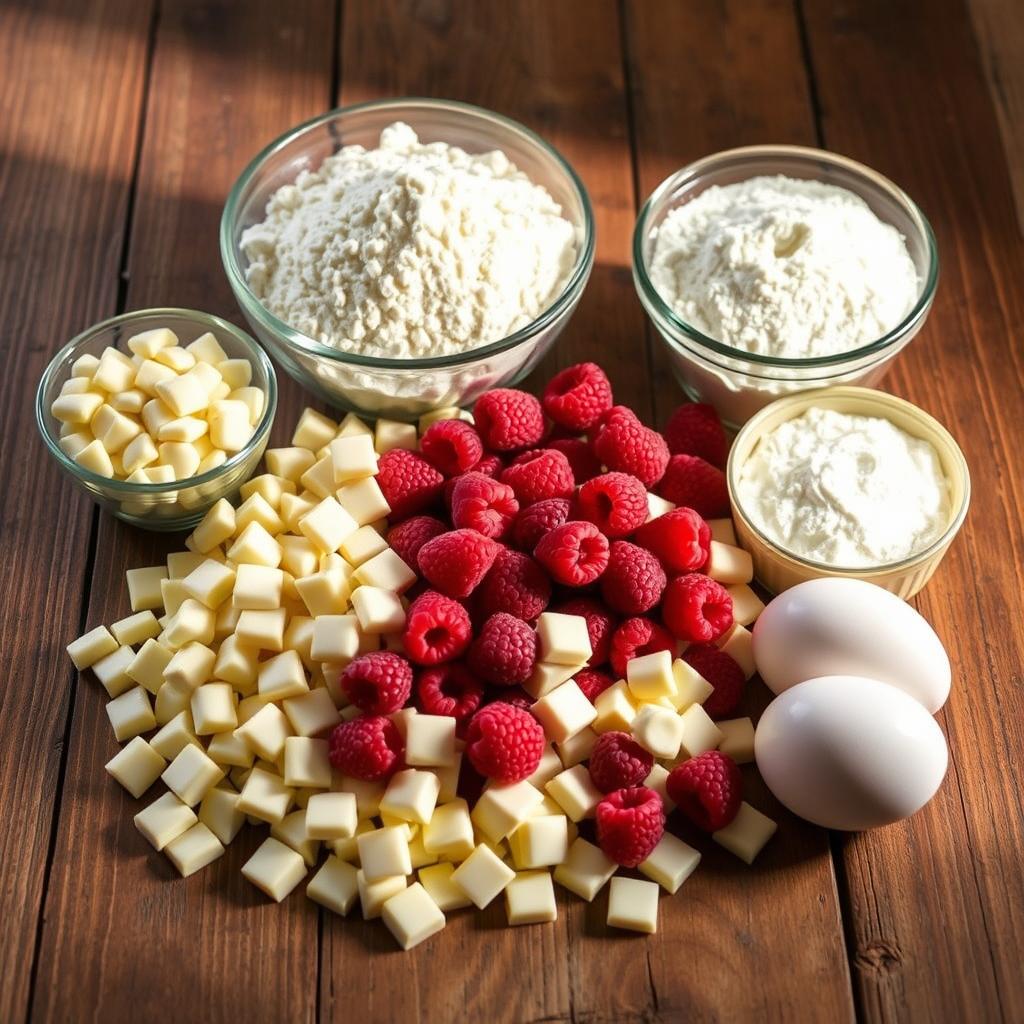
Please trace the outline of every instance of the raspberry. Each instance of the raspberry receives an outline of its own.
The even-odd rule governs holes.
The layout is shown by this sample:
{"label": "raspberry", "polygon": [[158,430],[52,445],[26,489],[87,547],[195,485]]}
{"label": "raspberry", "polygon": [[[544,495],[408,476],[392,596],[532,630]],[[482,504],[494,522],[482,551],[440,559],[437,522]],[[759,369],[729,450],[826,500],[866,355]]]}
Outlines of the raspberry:
{"label": "raspberry", "polygon": [[710,717],[717,719],[726,717],[734,713],[738,708],[746,680],[743,670],[730,655],[712,645],[693,644],[683,654],[683,659],[714,687],[714,691],[703,703],[704,709]]}
{"label": "raspberry", "polygon": [[627,733],[612,731],[599,736],[593,748],[588,766],[593,782],[602,793],[609,793],[616,790],[641,785],[651,772],[655,758]]}
{"label": "raspberry", "polygon": [[394,521],[405,519],[420,512],[436,503],[440,496],[444,481],[440,472],[413,452],[403,449],[394,449],[379,456],[376,480],[391,509],[390,518]]}
{"label": "raspberry", "polygon": [[732,758],[716,750],[711,750],[689,759],[673,769],[666,780],[666,786],[669,797],[692,822],[705,831],[712,832],[720,830],[732,822],[740,808],[742,797],[742,776],[739,768]]}
{"label": "raspberry", "polygon": [[467,649],[472,637],[472,629],[469,614],[465,608],[456,601],[434,591],[427,590],[413,601],[408,610],[403,638],[404,649],[408,658],[417,665],[431,666],[456,659]]}
{"label": "raspberry", "polygon": [[614,424],[640,424],[640,420],[629,406],[621,405],[615,405],[601,415],[596,426],[589,432],[591,440],[595,440],[604,429]]}
{"label": "raspberry", "polygon": [[608,660],[611,638],[617,620],[600,601],[581,597],[564,602],[553,610],[563,614],[582,616],[586,621],[592,653],[587,665],[598,666],[603,664]]}
{"label": "raspberry", "polygon": [[428,541],[446,532],[449,528],[438,519],[423,515],[411,517],[390,530],[387,536],[388,543],[404,562],[411,567],[416,567],[419,549]]}
{"label": "raspberry", "polygon": [[681,406],[673,412],[663,432],[664,437],[671,453],[699,456],[714,466],[724,468],[728,455],[729,441],[716,411],[712,405],[701,403],[689,403]]}
{"label": "raspberry", "polygon": [[469,472],[477,472],[489,477],[497,477],[500,473],[504,466],[502,459],[497,455],[493,454],[485,454],[477,463],[470,468]]}
{"label": "raspberry", "polygon": [[483,444],[477,431],[469,424],[462,420],[452,419],[438,421],[430,425],[420,439],[420,452],[427,461],[446,476],[456,476],[473,468],[483,456]]}
{"label": "raspberry", "polygon": [[679,454],[671,457],[664,475],[656,490],[660,496],[677,505],[689,507],[706,519],[729,516],[729,499],[725,475],[718,469],[698,456]]}
{"label": "raspberry", "polygon": [[609,539],[626,537],[643,524],[649,515],[646,487],[635,477],[627,473],[611,472],[592,479],[583,484],[577,496],[576,515],[595,524]]}
{"label": "raspberry", "polygon": [[418,551],[417,564],[421,573],[434,588],[449,597],[466,598],[477,587],[491,567],[500,548],[497,542],[471,529],[458,529],[442,535],[426,542]]}
{"label": "raspberry", "polygon": [[343,775],[366,781],[380,781],[389,778],[400,765],[404,748],[402,737],[394,723],[387,717],[375,715],[363,715],[335,727],[329,739],[329,758],[334,768]]}
{"label": "raspberry", "polygon": [[533,552],[542,537],[552,529],[563,524],[569,519],[571,504],[568,499],[557,498],[538,502],[521,509],[515,520],[512,531],[513,541],[519,548]]}
{"label": "raspberry", "polygon": [[529,711],[535,702],[521,687],[517,686],[501,693],[500,701],[518,709]]}
{"label": "raspberry", "polygon": [[638,615],[652,609],[661,598],[667,582],[666,574],[657,558],[647,550],[629,542],[620,540],[611,543],[608,565],[601,579],[601,593],[607,605],[615,611],[628,615]]}
{"label": "raspberry", "polygon": [[494,389],[483,394],[476,402],[473,410],[476,427],[488,451],[495,452],[505,452],[526,448],[539,442],[544,434],[544,418],[541,404],[534,396],[522,391],[511,389]]}
{"label": "raspberry", "polygon": [[498,612],[487,619],[469,649],[467,660],[471,670],[487,682],[501,686],[513,686],[524,682],[532,673],[537,657],[538,638],[534,629],[524,621],[504,612]]}
{"label": "raspberry", "polygon": [[613,685],[614,680],[604,672],[592,669],[582,669],[575,675],[574,679],[580,689],[592,704],[600,694]]}
{"label": "raspberry", "polygon": [[502,783],[518,782],[530,776],[538,768],[545,744],[545,735],[542,727],[529,711],[500,701],[487,705],[476,712],[469,724],[466,742],[466,753],[474,768],[483,775]]}
{"label": "raspberry", "polygon": [[473,529],[487,537],[497,539],[505,534],[519,510],[519,504],[511,487],[486,475],[475,472],[470,472],[456,478],[451,498],[451,510],[453,525],[457,528]]}
{"label": "raspberry", "polygon": [[575,481],[568,460],[564,454],[552,449],[539,449],[520,454],[500,475],[501,481],[511,486],[520,504],[526,506],[548,499],[569,497],[574,493]]}
{"label": "raspberry", "polygon": [[498,554],[490,570],[475,593],[476,612],[484,618],[499,612],[505,612],[525,621],[535,620],[547,607],[551,596],[551,583],[544,569],[531,557],[521,552],[503,549]]}
{"label": "raspberry", "polygon": [[385,715],[398,710],[404,706],[410,695],[412,686],[412,670],[408,661],[397,654],[385,651],[378,651],[361,655],[350,662],[341,675],[341,685],[350,701],[366,713],[373,715]]}
{"label": "raspberry", "polygon": [[732,626],[733,620],[732,598],[721,584],[700,573],[673,577],[668,583],[663,596],[662,616],[665,623],[679,639],[693,643],[708,643],[716,639]]}
{"label": "raspberry", "polygon": [[564,428],[580,433],[587,431],[598,422],[601,415],[613,406],[612,388],[602,368],[593,363],[581,363],[560,371],[548,383],[542,395],[542,404],[544,411],[554,423]]}
{"label": "raspberry", "polygon": [[608,563],[609,544],[607,540],[594,524],[581,521],[569,521],[545,534],[537,545],[534,554],[538,561],[544,566],[555,581],[571,586],[584,586],[594,582],[604,571]]}
{"label": "raspberry", "polygon": [[692,508],[675,508],[643,525],[635,532],[634,541],[657,556],[668,572],[683,573],[701,569],[706,563],[710,547],[711,533],[707,524]]}
{"label": "raspberry", "polygon": [[634,868],[648,857],[663,835],[665,819],[661,798],[655,791],[643,786],[618,789],[607,795],[597,806],[597,837],[600,848],[612,860],[625,867]]}
{"label": "raspberry", "polygon": [[661,479],[669,462],[669,450],[661,435],[640,423],[632,413],[628,416],[620,413],[608,418],[593,443],[595,453],[610,471],[629,473],[635,476],[647,487],[651,487]]}
{"label": "raspberry", "polygon": [[585,440],[578,438],[564,438],[547,440],[546,447],[560,452],[565,455],[570,465],[576,483],[580,484],[597,476],[602,472],[602,464],[593,452],[592,448]]}
{"label": "raspberry", "polygon": [[610,660],[613,671],[620,679],[625,677],[627,663],[634,658],[662,650],[674,651],[676,646],[675,638],[665,628],[648,618],[640,616],[627,619],[617,628],[612,636],[610,651]]}
{"label": "raspberry", "polygon": [[483,686],[464,664],[456,662],[425,670],[416,679],[416,692],[421,712],[430,715],[441,715],[456,718],[457,732],[466,726],[470,718],[480,706],[483,696]]}

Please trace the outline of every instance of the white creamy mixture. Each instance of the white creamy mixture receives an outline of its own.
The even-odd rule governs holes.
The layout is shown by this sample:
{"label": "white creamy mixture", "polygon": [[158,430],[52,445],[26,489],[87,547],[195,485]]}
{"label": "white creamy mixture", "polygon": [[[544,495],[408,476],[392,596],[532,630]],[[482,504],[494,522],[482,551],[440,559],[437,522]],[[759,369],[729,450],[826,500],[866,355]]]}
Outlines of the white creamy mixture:
{"label": "white creamy mixture", "polygon": [[903,239],[895,228],[880,221],[863,200],[848,190],[818,182],[778,176],[757,177],[732,185],[711,188],[669,213],[657,231],[650,276],[657,291],[680,317],[714,339],[750,352],[779,357],[804,358],[845,352],[876,340],[898,324],[912,308],[918,293],[918,276]]}
{"label": "white creamy mixture", "polygon": [[421,144],[410,126],[397,122],[382,131],[378,150],[349,145],[271,196],[264,221],[245,231],[240,242],[248,261],[247,280],[254,293],[272,313],[307,336],[338,349],[379,357],[426,357],[460,352],[501,339],[534,319],[558,296],[569,276],[577,254],[576,232],[550,194],[517,169],[500,150],[476,155],[443,143]]}
{"label": "white creamy mixture", "polygon": [[948,484],[932,444],[909,435],[885,419],[812,408],[800,416],[784,422],[761,438],[742,468],[737,497],[753,524],[780,547],[799,556],[838,567],[861,568],[902,560],[927,547],[943,533],[950,520]]}

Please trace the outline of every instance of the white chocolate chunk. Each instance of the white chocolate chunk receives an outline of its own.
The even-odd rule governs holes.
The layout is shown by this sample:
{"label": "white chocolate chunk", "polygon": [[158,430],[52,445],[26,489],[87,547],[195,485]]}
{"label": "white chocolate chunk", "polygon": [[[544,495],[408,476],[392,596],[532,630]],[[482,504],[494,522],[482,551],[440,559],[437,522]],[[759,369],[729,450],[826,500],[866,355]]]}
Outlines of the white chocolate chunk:
{"label": "white chocolate chunk", "polygon": [[203,822],[199,822],[184,833],[168,843],[164,851],[183,877],[188,877],[223,855],[225,848],[215,834]]}
{"label": "white chocolate chunk", "polygon": [[292,436],[291,444],[315,452],[329,443],[335,436],[337,429],[337,423],[320,413],[310,408],[305,408],[300,416]]}
{"label": "white chocolate chunk", "polygon": [[235,509],[227,499],[219,499],[208,511],[192,533],[191,537],[195,550],[202,553],[208,552],[232,537],[235,531]]}
{"label": "white chocolate chunk", "polygon": [[632,721],[637,712],[637,705],[625,680],[620,680],[599,694],[595,700],[594,705],[598,714],[591,726],[596,733],[600,734],[611,731],[630,731]]}
{"label": "white chocolate chunk", "polygon": [[608,926],[651,934],[657,931],[658,885],[653,882],[617,876],[611,879],[607,919]]}
{"label": "white chocolate chunk", "polygon": [[356,799],[353,794],[340,792],[316,793],[310,797],[305,810],[306,818],[306,833],[310,838],[325,840],[346,839],[355,835],[358,820]]}
{"label": "white chocolate chunk", "polygon": [[319,662],[333,662],[345,665],[356,657],[359,652],[361,640],[358,618],[353,614],[343,615],[320,615],[313,619],[311,654],[312,659]]}
{"label": "white chocolate chunk", "polygon": [[133,611],[138,611],[163,607],[163,601],[161,589],[161,581],[168,575],[165,566],[154,566],[127,570],[126,577],[130,605]]}
{"label": "white chocolate chunk", "polygon": [[126,390],[132,386],[135,377],[136,367],[126,355],[109,346],[103,352],[100,357],[98,366],[92,376],[92,382],[93,386],[108,392],[118,392]]}
{"label": "white chocolate chunk", "polygon": [[157,433],[157,440],[161,442],[185,442],[192,443],[197,441],[209,431],[209,425],[207,421],[199,417],[193,416],[174,418],[161,425]]}
{"label": "white chocolate chunk", "polygon": [[307,787],[325,789],[331,785],[331,766],[328,756],[328,741],[302,736],[287,737],[284,746],[284,784],[289,787]]}
{"label": "white chocolate chunk", "polygon": [[248,768],[253,764],[255,756],[252,750],[232,732],[223,732],[215,734],[211,737],[207,747],[207,753],[215,762],[222,766]]}
{"label": "white chocolate chunk", "polygon": [[270,833],[272,837],[283,842],[302,856],[307,867],[314,867],[317,862],[321,845],[319,841],[311,839],[307,836],[305,829],[305,809],[298,809],[286,815],[282,820],[271,825]]}
{"label": "white chocolate chunk", "polygon": [[734,530],[733,523],[731,518],[721,518],[706,521],[711,533],[711,539],[719,543],[728,545],[737,546],[737,539]]}
{"label": "white chocolate chunk", "polygon": [[327,496],[310,511],[300,519],[298,524],[300,532],[309,539],[324,553],[336,552],[343,541],[357,531],[359,524],[351,516],[333,497]]}
{"label": "white chocolate chunk", "polygon": [[284,523],[279,514],[261,493],[253,493],[236,509],[236,530],[240,531],[252,521],[259,522],[267,532],[276,537],[285,529]]}
{"label": "white chocolate chunk", "polygon": [[568,665],[579,665],[588,662],[592,653],[586,621],[582,616],[568,615],[544,611],[538,619],[537,630],[540,642],[539,660],[549,663]]}
{"label": "white chocolate chunk", "polygon": [[398,595],[392,591],[370,586],[362,586],[352,592],[351,597],[352,606],[358,619],[360,629],[363,633],[373,635],[400,633],[404,629],[406,620],[406,611]]}
{"label": "white chocolate chunk", "polygon": [[159,639],[167,646],[176,650],[190,642],[196,642],[206,645],[213,643],[215,620],[214,612],[193,598],[186,598],[172,615]]}
{"label": "white chocolate chunk", "polygon": [[242,813],[272,824],[282,821],[287,814],[295,793],[291,788],[286,786],[280,777],[255,766],[246,779],[238,798],[237,809]]}
{"label": "white chocolate chunk", "polygon": [[[236,585],[236,571],[228,566],[212,559],[204,559],[199,566],[190,571],[182,581],[182,586],[189,595],[213,611],[219,608],[231,595]],[[249,569],[253,566],[240,566],[239,568]]]}
{"label": "white chocolate chunk", "polygon": [[335,493],[339,503],[360,527],[372,524],[386,517],[392,511],[375,478],[368,477],[361,480],[343,485]]}
{"label": "white chocolate chunk", "polygon": [[91,378],[99,364],[99,358],[90,353],[84,353],[73,362],[71,372],[72,377],[78,377]]}
{"label": "white chocolate chunk", "polygon": [[334,479],[334,483],[338,486],[375,475],[377,471],[377,453],[375,452],[372,435],[355,433],[332,439],[328,445],[331,457]]}
{"label": "white chocolate chunk", "polygon": [[202,736],[233,731],[238,724],[233,691],[229,683],[212,682],[201,685],[193,692],[191,699],[191,711],[197,736]]}
{"label": "white chocolate chunk", "polygon": [[673,705],[680,711],[684,711],[694,704],[701,704],[713,693],[713,686],[683,659],[676,659],[673,663],[673,675],[675,683],[675,689],[671,697]]}
{"label": "white chocolate chunk", "polygon": [[430,822],[434,813],[440,789],[440,783],[436,775],[431,772],[410,768],[395,773],[389,781],[380,802],[380,811],[399,819],[424,825]]}
{"label": "white chocolate chunk", "polygon": [[114,468],[109,455],[99,439],[91,442],[72,458],[77,465],[108,479],[114,477]]}
{"label": "white chocolate chunk", "polygon": [[281,547],[271,534],[258,521],[251,521],[242,530],[227,552],[227,557],[232,561],[239,564],[253,564],[277,568],[280,564],[282,555]]}
{"label": "white chocolate chunk", "polygon": [[199,819],[217,838],[225,846],[232,842],[245,823],[245,816],[237,808],[238,794],[225,783],[216,786],[208,791],[201,802],[198,814]]}
{"label": "white chocolate chunk", "polygon": [[235,572],[232,599],[233,606],[239,609],[272,610],[281,607],[284,582],[284,575],[281,569],[264,565],[240,564]]}
{"label": "white chocolate chunk", "polygon": [[354,570],[353,578],[359,585],[375,587],[402,594],[417,581],[417,575],[391,548],[386,549],[363,563]]}
{"label": "white chocolate chunk", "polygon": [[114,778],[135,798],[140,797],[159,777],[166,765],[166,761],[140,736],[136,736],[109,761],[105,764],[105,770]]}
{"label": "white chocolate chunk", "polygon": [[418,436],[415,424],[411,424],[385,419],[378,419],[375,426],[374,445],[375,450],[379,455],[395,449],[415,450],[418,445]]}
{"label": "white chocolate chunk", "polygon": [[528,818],[509,835],[509,847],[516,870],[540,868],[557,865],[567,858],[569,845],[568,819],[560,813],[556,815],[541,815]]}
{"label": "white chocolate chunk", "polygon": [[380,917],[383,905],[389,899],[406,888],[406,877],[402,875],[391,876],[371,882],[366,879],[364,872],[360,869],[357,873],[357,886],[364,920],[370,920]]}
{"label": "white chocolate chunk", "polygon": [[644,781],[643,785],[657,793],[661,799],[665,815],[669,814],[676,806],[668,795],[667,788],[667,782],[670,772],[665,766],[655,762],[649,775]]}
{"label": "white chocolate chunk", "polygon": [[405,736],[405,763],[411,766],[439,767],[452,765],[455,761],[456,752],[455,719],[448,716],[417,714],[409,719]]}
{"label": "white chocolate chunk", "polygon": [[726,586],[726,588],[733,602],[733,613],[734,621],[744,626],[748,626],[756,620],[765,607],[763,603],[754,591],[747,585],[743,583]]}
{"label": "white chocolate chunk", "polygon": [[127,340],[127,347],[132,353],[147,358],[152,358],[161,350],[178,345],[178,338],[174,332],[168,328],[156,328],[136,334]]}
{"label": "white chocolate chunk", "polygon": [[302,880],[307,874],[306,864],[301,856],[279,840],[269,837],[260,846],[244,865],[241,870],[244,877],[276,902],[281,902]]}
{"label": "white chocolate chunk", "polygon": [[707,564],[704,571],[711,578],[723,584],[747,584],[753,579],[753,566],[750,554],[742,548],[712,540]]}
{"label": "white chocolate chunk", "polygon": [[647,522],[660,517],[675,508],[676,505],[660,497],[652,492],[648,492],[647,496],[648,512]]}
{"label": "white chocolate chunk", "polygon": [[382,906],[382,919],[403,950],[409,950],[443,929],[446,923],[444,914],[421,884],[417,882],[389,898]]}
{"label": "white chocolate chunk", "polygon": [[603,795],[594,784],[587,767],[581,764],[561,772],[546,784],[545,790],[558,804],[574,823],[594,815],[598,803],[603,799]]}
{"label": "white chocolate chunk", "polygon": [[371,883],[392,876],[408,876],[412,871],[408,848],[408,840],[402,828],[393,826],[367,832],[357,837],[357,845],[361,867],[366,881]]}
{"label": "white chocolate chunk", "polygon": [[418,424],[419,434],[423,433],[435,422],[442,420],[457,419],[473,424],[474,420],[470,412],[458,407],[450,406],[432,410],[423,414],[419,419]]}
{"label": "white chocolate chunk", "polygon": [[531,711],[544,728],[548,739],[556,743],[563,743],[591,724],[597,717],[597,711],[580,689],[575,680],[569,680],[539,700],[532,706]]}
{"label": "white chocolate chunk", "polygon": [[693,704],[680,715],[683,726],[683,734],[680,746],[680,752],[687,757],[693,757],[717,747],[723,737],[721,732],[700,704]]}
{"label": "white chocolate chunk", "polygon": [[515,876],[514,871],[505,864],[487,845],[481,844],[470,855],[451,875],[451,880],[479,909],[483,909],[498,896]]}
{"label": "white chocolate chunk", "polygon": [[284,750],[285,740],[293,734],[286,717],[276,704],[267,703],[235,730],[235,736],[240,739],[258,756],[269,762],[275,762]]}
{"label": "white chocolate chunk", "polygon": [[261,664],[258,670],[258,691],[261,697],[269,701],[276,701],[295,696],[308,692],[308,683],[301,660],[297,652],[293,650],[286,650]]}
{"label": "white chocolate chunk", "polygon": [[84,425],[89,423],[99,408],[104,404],[102,395],[94,392],[87,392],[79,394],[71,394],[61,395],[51,404],[50,411],[55,418],[63,423],[68,423]]}
{"label": "white chocolate chunk", "polygon": [[170,790],[186,805],[193,806],[198,804],[209,789],[224,777],[223,769],[210,759],[202,748],[191,744],[186,744],[162,774],[161,778]]}
{"label": "white chocolate chunk", "polygon": [[169,792],[164,794],[133,817],[137,828],[157,851],[161,851],[169,843],[194,825],[198,820],[192,809],[180,801],[174,794]]}
{"label": "white chocolate chunk", "polygon": [[507,918],[510,926],[554,921],[557,917],[557,908],[551,876],[547,871],[529,871],[517,873],[504,890]]}
{"label": "white chocolate chunk", "polygon": [[462,889],[452,882],[451,877],[457,866],[448,861],[421,867],[418,872],[418,879],[431,898],[444,913],[471,906],[472,902]]}
{"label": "white chocolate chunk", "polygon": [[297,483],[303,473],[313,466],[316,460],[315,455],[307,449],[295,446],[285,448],[267,449],[264,456],[267,467],[271,474]]}
{"label": "white chocolate chunk", "polygon": [[575,734],[563,742],[556,745],[556,751],[559,767],[548,778],[552,777],[564,768],[569,768],[588,760],[598,737],[596,732],[592,728],[588,727]]}
{"label": "white chocolate chunk", "polygon": [[673,710],[655,705],[647,704],[641,708],[631,724],[632,735],[637,742],[657,758],[668,760],[674,759],[678,754],[684,731],[684,724],[681,716]]}
{"label": "white chocolate chunk", "polygon": [[749,680],[757,671],[753,653],[752,633],[745,627],[737,622],[718,645],[720,649],[734,659],[740,666],[744,673],[745,678]]}
{"label": "white chocolate chunk", "polygon": [[672,656],[669,651],[664,650],[632,659],[627,664],[627,683],[634,698],[639,701],[651,701],[663,696],[670,696],[675,688],[672,666]]}
{"label": "white chocolate chunk", "polygon": [[740,718],[731,720],[716,722],[717,726],[722,735],[718,748],[722,753],[730,757],[738,764],[754,763],[754,740],[755,732],[753,724],[750,718]]}
{"label": "white chocolate chunk", "polygon": [[190,694],[210,678],[214,667],[216,656],[213,650],[198,642],[187,644],[176,651],[166,666],[163,673],[164,681]]}
{"label": "white chocolate chunk", "polygon": [[471,855],[475,847],[473,822],[466,801],[459,797],[436,808],[432,816],[422,829],[422,841],[425,852],[437,858],[459,862],[463,861]]}
{"label": "white chocolate chunk", "polygon": [[698,866],[701,856],[699,852],[669,832],[665,832],[647,859],[639,864],[638,869],[649,878],[660,885],[669,893],[674,894]]}
{"label": "white chocolate chunk", "polygon": [[543,697],[554,690],[572,677],[585,666],[581,665],[565,665],[549,664],[538,660],[530,676],[522,685],[528,694],[536,699]]}
{"label": "white chocolate chunk", "polygon": [[135,652],[128,646],[117,647],[114,652],[100,659],[93,664],[92,671],[111,698],[116,697],[131,689],[135,684],[127,672],[127,667],[135,660]]}
{"label": "white chocolate chunk", "polygon": [[211,442],[217,447],[229,453],[239,452],[246,446],[253,434],[253,427],[250,421],[250,410],[245,402],[229,399],[222,399],[211,403],[207,413]]}
{"label": "white chocolate chunk", "polygon": [[619,866],[607,857],[600,848],[581,838],[577,838],[572,844],[564,861],[555,868],[554,880],[589,903],[612,877]]}
{"label": "white chocolate chunk", "polygon": [[358,884],[358,872],[356,868],[333,855],[329,855],[324,863],[308,885],[306,891],[307,897],[322,906],[344,917],[349,913],[359,895]]}
{"label": "white chocolate chunk", "polygon": [[106,706],[107,714],[113,728],[115,738],[120,742],[155,728],[157,723],[152,709],[147,691],[139,685],[112,699]]}
{"label": "white chocolate chunk", "polygon": [[213,671],[213,677],[230,683],[240,692],[251,692],[257,681],[259,647],[246,645],[233,633],[223,640],[219,649]]}
{"label": "white chocolate chunk", "polygon": [[750,865],[777,829],[777,823],[747,803],[742,801],[739,811],[733,821],[723,829],[712,833],[713,840]]}
{"label": "white chocolate chunk", "polygon": [[120,645],[132,645],[144,643],[148,639],[154,638],[160,633],[160,626],[151,610],[144,610],[113,623],[110,629]]}
{"label": "white chocolate chunk", "polygon": [[563,769],[561,760],[554,746],[546,744],[536,770],[524,780],[541,791],[546,783]]}
{"label": "white chocolate chunk", "polygon": [[531,812],[543,799],[542,793],[524,780],[516,783],[491,785],[481,795],[473,809],[471,817],[474,824],[486,838],[493,842],[498,842],[529,817]]}
{"label": "white chocolate chunk", "polygon": [[282,701],[282,707],[296,736],[309,737],[321,734],[325,734],[340,722],[340,717],[327,690],[322,687]]}
{"label": "white chocolate chunk", "polygon": [[254,494],[260,494],[269,505],[277,511],[281,512],[281,502],[286,494],[294,496],[297,492],[296,482],[271,474],[262,474],[251,479],[241,486],[239,492],[242,499],[247,500]]}
{"label": "white chocolate chunk", "polygon": [[284,608],[270,610],[242,610],[237,621],[235,635],[238,639],[239,644],[260,650],[279,652],[284,650],[284,635],[287,613]]}

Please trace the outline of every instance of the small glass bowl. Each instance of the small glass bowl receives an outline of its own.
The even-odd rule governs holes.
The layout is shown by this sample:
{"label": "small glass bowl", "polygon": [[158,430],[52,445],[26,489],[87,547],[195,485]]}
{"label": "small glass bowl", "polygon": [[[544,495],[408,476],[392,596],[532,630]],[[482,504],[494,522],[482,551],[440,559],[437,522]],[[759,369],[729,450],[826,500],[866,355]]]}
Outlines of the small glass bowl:
{"label": "small glass bowl", "polygon": [[[640,300],[665,344],[674,374],[690,398],[714,405],[725,422],[736,429],[761,408],[785,394],[839,384],[872,385],[880,380],[891,361],[922,328],[932,305],[938,278],[938,253],[932,229],[917,205],[895,183],[856,161],[822,150],[797,146],[765,145],[723,151],[684,167],[659,185],[641,208],[633,236],[633,278]],[[846,189],[863,199],[881,221],[893,225],[903,237],[921,283],[917,300],[906,317],[883,337],[850,351],[812,358],[784,358],[751,353],[710,337],[682,319],[657,291],[649,275],[649,261],[653,255],[657,229],[669,213],[711,187],[728,185],[765,175],[779,175],[822,182]]]}
{"label": "small glass bowl", "polygon": [[[787,396],[762,409],[742,427],[731,448],[726,473],[737,543],[751,554],[756,578],[769,590],[776,594],[807,580],[829,577],[861,579],[879,586],[908,601],[924,587],[935,572],[967,516],[971,491],[969,471],[962,451],[950,433],[938,421],[912,403],[881,391],[854,386],[839,386]],[[787,551],[756,528],[747,515],[738,496],[741,470],[761,438],[784,422],[802,414],[814,406],[848,414],[884,418],[908,434],[928,441],[935,449],[950,488],[950,521],[944,532],[931,545],[905,559],[873,567],[845,568],[809,560]]]}
{"label": "small glass bowl", "polygon": [[[120,519],[148,530],[167,531],[190,529],[218,499],[232,496],[254,471],[266,447],[277,404],[277,386],[274,368],[260,346],[245,332],[221,318],[198,311],[175,308],[160,308],[127,313],[94,325],[71,340],[53,358],[44,373],[37,390],[35,406],[37,425],[45,446],[62,471],[94,501]],[[261,388],[266,396],[264,412],[246,447],[212,470],[174,483],[141,484],[103,477],[77,464],[59,448],[60,424],[49,410],[71,372],[72,364],[85,353],[99,356],[106,347],[114,347],[128,355],[127,340],[138,333],[165,326],[175,332],[185,345],[207,331],[213,332],[229,358],[247,358],[252,365],[252,385]]]}
{"label": "small glass bowl", "polygon": [[[337,110],[300,125],[267,146],[242,173],[228,197],[221,220],[220,243],[223,265],[237,300],[254,333],[293,378],[331,404],[369,416],[411,420],[434,408],[469,404],[487,389],[514,384],[530,372],[554,343],[575,310],[593,266],[594,255],[594,222],[587,191],[570,165],[555,149],[526,127],[487,110],[458,102],[413,98],[365,103]],[[268,199],[280,186],[294,182],[300,171],[317,169],[324,159],[348,144],[377,148],[381,130],[399,120],[411,126],[423,142],[445,142],[473,153],[499,149],[534,182],[545,187],[577,230],[577,257],[564,290],[535,320],[504,338],[458,354],[412,359],[370,357],[329,347],[300,333],[267,310],[248,287],[245,274],[247,262],[240,246],[242,232],[263,220]]]}

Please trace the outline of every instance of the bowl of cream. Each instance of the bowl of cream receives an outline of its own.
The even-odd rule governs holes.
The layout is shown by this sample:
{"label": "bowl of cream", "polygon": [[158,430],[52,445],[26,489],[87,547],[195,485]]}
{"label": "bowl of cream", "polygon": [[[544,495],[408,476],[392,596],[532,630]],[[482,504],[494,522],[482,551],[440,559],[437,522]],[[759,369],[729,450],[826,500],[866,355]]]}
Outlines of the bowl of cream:
{"label": "bowl of cream", "polygon": [[840,384],[872,385],[879,380],[893,358],[921,329],[930,310],[939,273],[935,240],[924,214],[902,189],[872,169],[835,153],[793,146],[755,146],[715,154],[682,168],[657,187],[639,213],[633,240],[633,276],[638,295],[664,343],[676,377],[691,398],[713,404],[727,423],[737,427],[770,402],[789,393]]}
{"label": "bowl of cream", "polygon": [[955,440],[937,420],[909,402],[877,390],[851,386],[839,386],[787,396],[763,408],[740,431],[730,453],[727,478],[737,539],[752,555],[756,577],[776,594],[806,580],[825,577],[858,578],[879,585],[907,600],[928,582],[966,517],[970,499],[970,478],[965,458]]}

